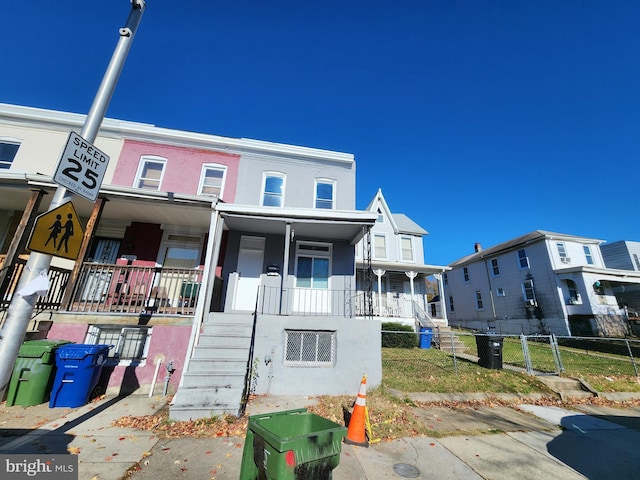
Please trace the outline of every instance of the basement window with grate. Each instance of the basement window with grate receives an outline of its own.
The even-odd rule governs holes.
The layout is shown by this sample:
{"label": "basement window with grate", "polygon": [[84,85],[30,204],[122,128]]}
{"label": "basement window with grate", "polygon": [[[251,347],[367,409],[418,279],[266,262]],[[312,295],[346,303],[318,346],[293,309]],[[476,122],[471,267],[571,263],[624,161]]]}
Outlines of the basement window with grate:
{"label": "basement window with grate", "polygon": [[286,341],[285,344],[286,351],[284,364],[290,366],[315,366],[320,367],[333,366],[335,362],[336,331],[296,330],[285,330]]}
{"label": "basement window with grate", "polygon": [[107,345],[112,345],[115,347],[109,350],[109,357],[106,365],[133,366],[144,366],[146,362],[146,358],[149,346],[152,331],[152,327],[142,327],[136,326],[128,327],[124,327],[117,325],[90,325],[86,339],[86,344]]}

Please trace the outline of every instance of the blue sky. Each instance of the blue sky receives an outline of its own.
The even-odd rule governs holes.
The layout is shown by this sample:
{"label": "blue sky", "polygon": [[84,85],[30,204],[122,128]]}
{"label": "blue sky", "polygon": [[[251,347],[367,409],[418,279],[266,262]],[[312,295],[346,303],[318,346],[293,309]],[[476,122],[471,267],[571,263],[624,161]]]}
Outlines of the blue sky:
{"label": "blue sky", "polygon": [[[537,229],[541,229],[607,240],[640,240],[637,187],[640,171],[640,28],[640,1],[552,0],[454,0],[286,1],[230,0],[190,1],[150,0],[108,111],[108,117],[151,123],[163,127],[292,144],[354,153],[357,164],[357,208],[364,209],[380,187],[393,211],[407,215],[431,233],[425,238],[426,263],[444,265],[472,252],[475,241],[485,248]],[[0,46],[0,102],[87,113],[129,12],[128,0],[59,1],[51,2],[4,2]]]}

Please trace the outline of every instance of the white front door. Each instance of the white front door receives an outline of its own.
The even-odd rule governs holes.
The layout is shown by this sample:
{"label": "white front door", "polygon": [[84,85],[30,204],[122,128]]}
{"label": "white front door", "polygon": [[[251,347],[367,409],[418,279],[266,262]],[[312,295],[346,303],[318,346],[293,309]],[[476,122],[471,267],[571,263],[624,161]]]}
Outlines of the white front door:
{"label": "white front door", "polygon": [[263,266],[265,239],[261,237],[242,236],[241,238],[238,259],[237,272],[239,276],[234,305],[234,310],[239,311],[254,311],[256,307],[256,302],[260,280],[260,276],[263,271]]}

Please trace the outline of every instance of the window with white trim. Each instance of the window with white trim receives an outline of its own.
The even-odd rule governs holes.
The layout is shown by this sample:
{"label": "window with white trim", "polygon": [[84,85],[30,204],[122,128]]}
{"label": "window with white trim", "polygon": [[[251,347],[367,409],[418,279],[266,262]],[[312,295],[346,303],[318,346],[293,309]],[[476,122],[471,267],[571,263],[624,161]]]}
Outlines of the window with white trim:
{"label": "window with white trim", "polygon": [[483,304],[482,295],[480,291],[475,291],[476,306],[477,310],[483,310]]}
{"label": "window with white trim", "polygon": [[374,250],[373,255],[374,259],[387,259],[387,252],[386,235],[382,234],[374,234]]}
{"label": "window with white trim", "polygon": [[285,330],[285,353],[284,364],[290,366],[333,366],[335,363],[336,349],[336,331],[308,330]]}
{"label": "window with white trim", "polygon": [[377,211],[377,217],[376,222],[380,223],[384,223],[384,216],[380,208],[378,208]]}
{"label": "window with white trim", "polygon": [[492,272],[493,276],[499,276],[500,274],[498,259],[492,259],[491,262]]}
{"label": "window with white trim", "polygon": [[506,292],[505,292],[504,288],[500,287],[497,287],[496,290],[496,296],[499,297],[504,297],[506,296]]}
{"label": "window with white trim", "polygon": [[296,254],[296,287],[301,288],[328,289],[331,267],[331,244],[326,244],[303,242],[298,242]]}
{"label": "window with white trim", "polygon": [[525,302],[528,306],[534,306],[537,304],[536,299],[534,288],[533,280],[526,280],[521,283],[523,293],[523,297]]}
{"label": "window with white trim", "polygon": [[593,257],[590,248],[591,247],[587,245],[583,245],[583,249],[588,266],[589,265],[593,265],[594,263]]}
{"label": "window with white trim", "polygon": [[526,269],[530,268],[529,262],[525,249],[520,249],[522,250],[518,250],[518,255],[519,269]]}
{"label": "window with white trim", "polygon": [[566,279],[566,283],[569,294],[568,304],[572,304],[573,305],[578,304],[582,304],[581,299],[576,282],[570,279]]}
{"label": "window with white trim", "polygon": [[402,261],[413,262],[414,260],[413,246],[413,242],[412,237],[408,236],[401,236],[401,255]]}
{"label": "window with white trim", "polygon": [[568,263],[570,262],[570,258],[568,256],[565,243],[561,242],[557,242],[556,245],[558,252],[560,260],[563,263]]}
{"label": "window with white trim", "polygon": [[637,254],[633,254],[633,258],[636,266],[636,270],[640,270],[640,259],[638,255]]}
{"label": "window with white trim", "polygon": [[334,201],[335,189],[335,182],[331,180],[321,179],[315,179],[315,200],[314,202],[315,208],[322,209],[334,209],[335,207]]}
{"label": "window with white trim", "polygon": [[124,327],[120,325],[90,325],[86,336],[85,343],[93,345],[113,345],[114,347],[109,350],[107,364],[125,366],[131,365],[144,366],[148,352],[152,331],[152,327],[142,326],[130,326]]}
{"label": "window with white trim", "polygon": [[286,177],[284,174],[275,172],[265,172],[263,177],[262,196],[262,206],[271,206],[280,207],[284,206],[285,181]]}
{"label": "window with white trim", "polygon": [[0,140],[0,169],[9,169],[14,161],[15,157],[20,146],[20,143],[16,141]]}
{"label": "window with white trim", "polygon": [[157,157],[142,157],[140,161],[138,169],[133,186],[136,188],[159,191],[161,186],[165,168],[167,161],[165,158]]}
{"label": "window with white trim", "polygon": [[221,198],[223,194],[225,180],[227,167],[225,166],[214,164],[203,164],[198,189],[198,194],[203,195],[218,196],[216,197]]}
{"label": "window with white trim", "polygon": [[464,282],[467,283],[470,281],[469,273],[468,268],[469,267],[463,267],[463,274]]}

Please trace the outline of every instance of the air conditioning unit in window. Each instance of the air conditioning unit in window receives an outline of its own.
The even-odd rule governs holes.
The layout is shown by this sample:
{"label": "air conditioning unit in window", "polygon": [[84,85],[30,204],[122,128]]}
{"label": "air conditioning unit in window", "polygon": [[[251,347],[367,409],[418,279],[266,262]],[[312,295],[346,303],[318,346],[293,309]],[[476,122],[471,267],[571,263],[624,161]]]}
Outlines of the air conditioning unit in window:
{"label": "air conditioning unit in window", "polygon": [[568,257],[561,257],[560,259],[562,263],[570,263],[571,261],[572,260]]}
{"label": "air conditioning unit in window", "polygon": [[536,307],[537,305],[536,301],[535,300],[527,299],[529,300],[525,300],[525,305],[528,307]]}

